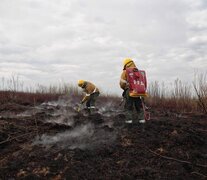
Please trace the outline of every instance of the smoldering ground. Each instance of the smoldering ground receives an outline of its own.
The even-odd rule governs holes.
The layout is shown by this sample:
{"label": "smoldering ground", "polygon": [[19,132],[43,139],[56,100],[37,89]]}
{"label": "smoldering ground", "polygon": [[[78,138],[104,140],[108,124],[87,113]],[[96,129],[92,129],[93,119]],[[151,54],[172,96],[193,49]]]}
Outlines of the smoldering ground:
{"label": "smoldering ground", "polygon": [[68,130],[64,132],[58,133],[54,135],[50,135],[44,134],[40,136],[37,136],[33,144],[36,145],[41,145],[47,147],[45,148],[49,148],[52,146],[56,145],[62,148],[73,149],[78,148],[83,150],[84,149],[92,149],[101,147],[112,144],[116,139],[116,132],[108,128],[98,128],[97,130],[93,124],[89,123],[90,124],[82,125],[77,127],[72,130]]}
{"label": "smoldering ground", "polygon": [[[184,114],[186,116],[174,116],[167,112],[158,110],[153,111],[153,115],[151,120],[144,124],[134,125],[124,125],[125,117],[118,113],[119,107],[113,107],[113,103],[109,103],[105,101],[98,103],[99,107],[99,113],[92,116],[87,116],[72,109],[74,103],[70,103],[66,106],[67,100],[60,101],[48,102],[37,106],[29,105],[26,107],[8,104],[8,106],[2,106],[4,110],[0,115],[0,137],[1,141],[0,146],[0,179],[98,179],[138,179],[142,179],[146,177],[149,179],[159,179],[163,177],[167,179],[173,177],[176,179],[205,179],[206,175],[206,115]],[[12,114],[9,117],[5,113]]]}
{"label": "smoldering ground", "polygon": [[[62,148],[73,149],[77,148],[82,149],[92,149],[112,145],[115,141],[117,136],[117,132],[115,128],[113,128],[113,124],[109,117],[116,112],[112,109],[112,102],[105,103],[107,104],[101,107],[97,115],[90,119],[90,116],[85,115],[81,113],[77,113],[73,108],[73,104],[69,101],[61,99],[60,101],[54,102],[45,103],[41,105],[42,110],[50,114],[45,121],[48,123],[53,124],[55,123],[61,125],[70,126],[70,129],[63,132],[59,132],[51,135],[46,133],[36,137],[32,145],[40,145],[49,148],[53,146],[58,146]],[[101,117],[102,123],[98,125],[96,124],[100,119]],[[74,117],[78,117],[78,123],[77,121]]]}

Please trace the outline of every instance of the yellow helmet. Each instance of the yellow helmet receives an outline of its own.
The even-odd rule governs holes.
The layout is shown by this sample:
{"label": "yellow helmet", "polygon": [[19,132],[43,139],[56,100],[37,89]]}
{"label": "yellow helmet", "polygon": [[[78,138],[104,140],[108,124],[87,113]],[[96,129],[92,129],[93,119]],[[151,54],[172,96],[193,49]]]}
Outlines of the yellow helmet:
{"label": "yellow helmet", "polygon": [[133,62],[133,60],[129,58],[125,58],[127,59],[124,59],[123,64],[123,66],[125,66],[131,62]]}
{"label": "yellow helmet", "polygon": [[85,81],[83,80],[78,80],[78,86],[81,87],[82,87]]}

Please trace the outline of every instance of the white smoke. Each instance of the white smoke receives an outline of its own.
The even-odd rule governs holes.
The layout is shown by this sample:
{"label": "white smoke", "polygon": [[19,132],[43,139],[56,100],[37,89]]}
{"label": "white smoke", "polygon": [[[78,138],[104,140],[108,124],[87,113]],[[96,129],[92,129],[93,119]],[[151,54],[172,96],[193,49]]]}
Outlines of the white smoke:
{"label": "white smoke", "polygon": [[45,121],[49,123],[62,124],[68,126],[73,126],[74,124],[74,118],[72,117],[67,117],[64,115],[62,115],[62,116],[54,118],[50,118]]}
{"label": "white smoke", "polygon": [[37,137],[34,143],[34,145],[45,145],[43,146],[58,144],[64,147],[68,146],[68,148],[73,149],[73,147],[77,146],[77,148],[79,143],[80,145],[83,140],[89,138],[93,135],[94,131],[94,130],[91,124],[86,124],[88,125],[83,125],[76,128],[71,131],[67,131],[62,133],[58,133],[58,134],[51,136],[53,135],[48,135],[44,134],[40,137]]}
{"label": "white smoke", "polygon": [[63,108],[59,108],[61,109],[56,110],[52,113],[50,115],[45,121],[49,123],[63,124],[69,126],[73,126],[74,124],[74,117],[77,113],[76,112],[71,110],[72,109]]}
{"label": "white smoke", "polygon": [[[73,108],[75,103],[69,99],[60,99],[57,101],[47,102],[35,107],[35,111],[31,111],[34,116],[34,112],[47,114],[46,115],[43,122],[59,124],[62,124],[67,126],[71,126],[73,129],[67,130],[67,131],[51,135],[47,134],[44,134],[35,138],[33,145],[40,145],[44,147],[49,148],[53,146],[57,146],[61,148],[73,149],[77,148],[82,149],[91,149],[104,146],[113,144],[116,139],[116,132],[112,129],[113,123],[112,119],[110,117],[118,113],[119,111],[113,101],[107,102],[99,109],[98,113],[104,118],[104,122],[99,127],[94,127],[94,124],[89,123],[80,125],[74,128],[73,128],[75,120],[75,115],[78,115],[76,111]],[[90,120],[86,119],[87,121]]]}
{"label": "white smoke", "polygon": [[98,112],[102,115],[106,117],[111,117],[109,116],[118,115],[116,114],[122,112],[121,107],[117,107],[117,104],[113,101],[108,101],[110,102],[106,102],[102,107],[100,107]]}
{"label": "white smoke", "polygon": [[115,141],[116,137],[116,136],[115,132],[107,131],[103,129],[95,129],[93,125],[91,124],[85,124],[87,125],[82,125],[73,129],[74,130],[69,130],[65,132],[56,134],[57,135],[48,135],[44,134],[40,137],[36,137],[36,139],[33,144],[34,145],[42,145],[48,148],[51,146],[56,145],[63,148],[73,149],[77,148],[82,149],[91,149],[102,146],[111,144]]}

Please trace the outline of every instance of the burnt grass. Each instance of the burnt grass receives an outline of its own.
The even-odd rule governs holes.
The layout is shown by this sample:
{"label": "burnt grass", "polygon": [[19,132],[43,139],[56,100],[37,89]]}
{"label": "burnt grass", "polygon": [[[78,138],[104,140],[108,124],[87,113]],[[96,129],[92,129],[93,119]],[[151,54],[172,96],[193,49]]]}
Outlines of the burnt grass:
{"label": "burnt grass", "polygon": [[[167,113],[154,110],[151,114],[151,120],[143,124],[125,125],[124,120],[125,116],[121,113],[112,113],[106,116],[97,113],[90,116],[85,116],[80,113],[72,113],[73,124],[50,122],[46,120],[50,118],[54,119],[59,117],[50,114],[61,108],[57,106],[46,108],[41,111],[34,111],[30,105],[21,105],[9,103],[0,105],[0,179],[50,179],[54,180],[65,179],[186,179],[207,179],[207,116],[200,114],[183,114]],[[51,137],[59,133],[63,133],[68,132],[68,136],[60,136],[60,139],[51,144],[34,143],[38,138],[45,134]],[[89,135],[83,133],[81,137],[77,136],[72,136],[71,132],[80,127],[89,125],[91,126],[88,130]],[[19,114],[30,110],[31,114],[27,116],[17,115]],[[69,107],[68,112],[74,111]]]}

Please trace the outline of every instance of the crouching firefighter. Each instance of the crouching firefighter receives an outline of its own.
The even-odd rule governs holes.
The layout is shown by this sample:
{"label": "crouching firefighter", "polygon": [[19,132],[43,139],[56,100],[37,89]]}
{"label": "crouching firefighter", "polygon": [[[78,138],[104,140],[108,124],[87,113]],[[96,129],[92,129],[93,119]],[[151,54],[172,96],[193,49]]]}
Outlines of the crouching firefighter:
{"label": "crouching firefighter", "polygon": [[90,114],[96,111],[95,104],[96,100],[100,93],[98,88],[92,83],[84,80],[78,80],[78,86],[82,88],[84,93],[85,93],[85,95],[82,100],[81,99],[80,105],[83,105],[86,101],[86,107],[89,114]]}
{"label": "crouching firefighter", "polygon": [[[141,70],[138,70],[133,60],[128,58],[124,60],[123,65],[123,71],[121,75],[120,84],[120,86],[124,91],[122,95],[125,100],[125,104],[124,107],[125,111],[126,119],[125,123],[134,123],[138,122],[141,123],[145,123],[146,118],[146,114],[144,102],[144,97],[148,96],[147,95],[146,88],[147,88],[147,84],[145,71]],[[134,108],[136,113],[134,113],[133,114]]]}

